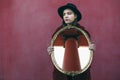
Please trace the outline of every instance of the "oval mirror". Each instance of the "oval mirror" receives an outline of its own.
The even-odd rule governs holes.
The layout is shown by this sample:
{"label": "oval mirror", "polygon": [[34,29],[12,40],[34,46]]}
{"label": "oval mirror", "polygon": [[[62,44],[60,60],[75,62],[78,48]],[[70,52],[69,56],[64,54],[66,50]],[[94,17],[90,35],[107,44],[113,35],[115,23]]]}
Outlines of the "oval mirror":
{"label": "oval mirror", "polygon": [[61,72],[65,74],[74,76],[75,75],[82,73],[88,69],[92,61],[93,55],[93,51],[89,49],[90,44],[91,46],[91,41],[88,34],[82,29],[78,27],[74,26],[68,26],[64,27],[56,32],[53,37],[51,41],[51,45],[50,46],[54,48],[54,52],[53,50],[51,54],[52,61],[55,67]]}

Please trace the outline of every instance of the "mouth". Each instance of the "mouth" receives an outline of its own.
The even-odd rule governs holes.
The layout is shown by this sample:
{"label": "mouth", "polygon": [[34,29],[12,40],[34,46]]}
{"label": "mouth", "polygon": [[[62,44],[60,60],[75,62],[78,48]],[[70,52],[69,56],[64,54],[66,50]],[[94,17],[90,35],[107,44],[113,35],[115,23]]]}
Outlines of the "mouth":
{"label": "mouth", "polygon": [[69,21],[69,19],[65,19],[65,21]]}

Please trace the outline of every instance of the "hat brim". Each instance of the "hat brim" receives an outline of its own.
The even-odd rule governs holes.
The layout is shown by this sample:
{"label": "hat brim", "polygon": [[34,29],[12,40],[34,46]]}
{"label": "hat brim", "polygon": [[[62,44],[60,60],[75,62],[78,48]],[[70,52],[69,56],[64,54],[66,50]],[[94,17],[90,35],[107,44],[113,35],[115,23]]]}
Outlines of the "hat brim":
{"label": "hat brim", "polygon": [[78,9],[74,8],[70,6],[61,6],[63,7],[58,8],[58,13],[61,18],[63,18],[63,11],[66,9],[71,9],[76,15],[77,13],[77,21],[81,20],[82,17],[81,14]]}

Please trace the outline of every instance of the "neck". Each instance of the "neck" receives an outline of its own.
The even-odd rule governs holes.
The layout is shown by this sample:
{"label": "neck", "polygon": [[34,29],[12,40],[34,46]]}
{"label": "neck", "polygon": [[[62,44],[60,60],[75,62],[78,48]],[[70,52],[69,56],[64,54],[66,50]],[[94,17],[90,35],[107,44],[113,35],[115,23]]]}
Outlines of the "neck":
{"label": "neck", "polygon": [[67,25],[67,26],[71,26],[73,24],[70,23],[68,24]]}

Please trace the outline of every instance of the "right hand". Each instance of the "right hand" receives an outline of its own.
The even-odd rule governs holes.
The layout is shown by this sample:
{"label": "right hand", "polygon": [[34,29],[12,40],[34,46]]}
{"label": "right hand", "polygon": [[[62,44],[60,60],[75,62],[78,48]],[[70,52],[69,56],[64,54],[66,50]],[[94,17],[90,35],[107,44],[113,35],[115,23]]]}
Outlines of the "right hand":
{"label": "right hand", "polygon": [[54,47],[53,46],[49,46],[47,49],[47,50],[49,54],[49,55],[54,51]]}
{"label": "right hand", "polygon": [[95,51],[96,49],[96,48],[95,44],[91,43],[93,44],[90,44],[89,49]]}

